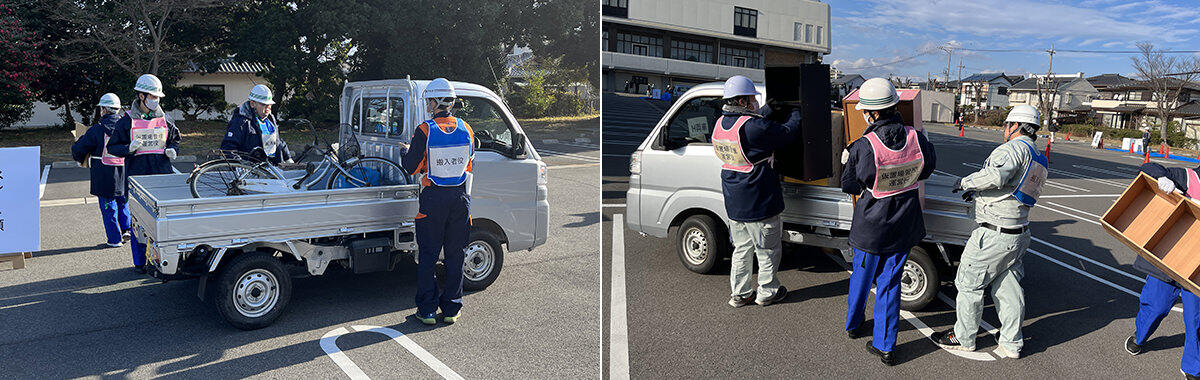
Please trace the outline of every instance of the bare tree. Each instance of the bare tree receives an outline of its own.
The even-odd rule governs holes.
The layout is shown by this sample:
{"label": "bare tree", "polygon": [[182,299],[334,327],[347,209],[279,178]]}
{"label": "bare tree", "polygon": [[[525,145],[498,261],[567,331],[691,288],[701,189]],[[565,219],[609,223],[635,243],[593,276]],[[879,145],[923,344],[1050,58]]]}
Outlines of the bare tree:
{"label": "bare tree", "polygon": [[159,75],[166,64],[181,64],[206,52],[206,47],[182,43],[174,33],[179,30],[174,27],[187,23],[202,23],[212,14],[203,10],[226,6],[230,0],[123,0],[109,1],[59,0],[53,4],[56,8],[55,17],[74,26],[75,34],[63,43],[81,45],[87,49],[75,49],[83,52],[68,59],[80,62],[108,61],[133,75],[148,73]]}
{"label": "bare tree", "polygon": [[1137,43],[1141,55],[1132,58],[1133,67],[1151,93],[1151,102],[1155,106],[1154,113],[1162,124],[1160,131],[1163,144],[1167,144],[1167,134],[1172,114],[1186,102],[1181,100],[1180,95],[1190,82],[1200,76],[1200,57],[1184,57],[1169,55],[1163,50],[1156,50],[1153,44],[1146,42]]}

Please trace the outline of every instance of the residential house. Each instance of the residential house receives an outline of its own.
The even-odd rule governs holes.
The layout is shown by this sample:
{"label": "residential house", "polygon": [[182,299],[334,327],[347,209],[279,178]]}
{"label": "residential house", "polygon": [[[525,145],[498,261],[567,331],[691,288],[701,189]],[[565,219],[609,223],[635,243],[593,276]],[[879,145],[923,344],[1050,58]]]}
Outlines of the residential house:
{"label": "residential house", "polygon": [[1008,93],[1007,89],[1023,78],[1019,76],[1009,76],[1002,73],[980,73],[962,79],[959,88],[959,104],[965,106],[970,105],[979,110],[992,110],[1009,106]]}
{"label": "residential house", "polygon": [[866,80],[859,74],[848,74],[835,79],[831,83],[831,87],[838,99],[844,98],[847,95],[860,87]]}
{"label": "residential house", "polygon": [[[254,86],[260,84],[270,85],[262,76],[268,69],[266,64],[237,62],[231,59],[225,59],[218,62],[216,70],[212,72],[207,72],[198,65],[190,62],[187,68],[182,71],[182,76],[175,86],[179,88],[190,87],[201,87],[220,94],[224,101],[232,107],[240,105],[247,100],[250,89]],[[213,119],[229,117],[230,111],[218,113],[205,113],[198,115],[199,119]],[[171,111],[167,113],[174,119],[182,119],[182,113],[178,111]],[[281,102],[283,97],[281,93],[275,92],[275,102]]]}
{"label": "residential house", "polygon": [[[1157,104],[1153,99],[1153,92],[1147,81],[1135,81],[1131,83],[1107,87],[1102,90],[1100,98],[1093,101],[1092,106],[1103,125],[1115,128],[1135,129],[1141,128],[1143,124],[1154,125],[1160,124],[1156,116]],[[1171,79],[1184,88],[1179,95],[1180,107],[1174,111],[1171,120],[1183,125],[1188,137],[1200,139],[1200,83],[1192,82],[1181,83],[1179,79]]]}
{"label": "residential house", "polygon": [[[1125,85],[1134,83],[1134,80],[1119,74],[1102,74],[1095,76],[1086,78],[1089,83],[1098,91],[1102,91],[1106,88],[1121,85]],[[1102,93],[1105,94],[1112,94],[1110,93]]]}
{"label": "residential house", "polygon": [[1039,88],[1049,93],[1044,95],[1053,111],[1050,117],[1056,119],[1061,123],[1085,122],[1090,115],[1092,101],[1100,97],[1100,92],[1093,86],[1089,80],[1084,79],[1082,72],[1075,75],[1041,76],[1031,77],[1023,80],[1008,89],[1010,105],[1026,104],[1041,109],[1043,96],[1038,94]]}

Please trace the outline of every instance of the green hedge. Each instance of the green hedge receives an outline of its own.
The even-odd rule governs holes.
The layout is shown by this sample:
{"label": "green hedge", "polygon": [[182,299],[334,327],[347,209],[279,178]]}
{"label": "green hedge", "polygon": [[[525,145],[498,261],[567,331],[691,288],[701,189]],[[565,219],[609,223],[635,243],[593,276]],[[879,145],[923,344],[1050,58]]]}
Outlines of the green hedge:
{"label": "green hedge", "polygon": [[[1097,131],[1103,132],[1106,138],[1120,139],[1127,138],[1135,138],[1140,139],[1143,135],[1142,130],[1113,128],[1089,124],[1068,124],[1060,126],[1060,132],[1065,132],[1075,136],[1081,136],[1090,138]],[[1185,132],[1181,130],[1177,122],[1172,122],[1168,130],[1168,145],[1175,147],[1183,147],[1187,148],[1194,147],[1197,142],[1196,139],[1186,137]],[[1156,128],[1151,128],[1151,145],[1161,144],[1162,140],[1161,135]]]}

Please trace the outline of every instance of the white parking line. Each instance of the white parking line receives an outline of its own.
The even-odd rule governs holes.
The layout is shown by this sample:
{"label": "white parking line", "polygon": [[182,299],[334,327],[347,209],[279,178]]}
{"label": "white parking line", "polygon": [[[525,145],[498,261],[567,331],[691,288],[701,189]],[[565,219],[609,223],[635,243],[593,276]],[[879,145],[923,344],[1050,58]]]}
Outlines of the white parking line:
{"label": "white parking line", "polygon": [[[899,313],[900,317],[911,324],[927,338],[931,338],[931,335],[936,332],[911,312],[901,309]],[[942,350],[954,355],[965,358],[978,361],[995,361],[996,358],[984,352],[970,352],[946,349],[939,346]],[[853,272],[847,268],[843,258],[832,255],[827,255],[837,263],[842,266],[849,275]],[[981,320],[981,325],[987,329],[991,326]],[[870,291],[878,296],[875,287]],[[940,296],[944,297],[943,302],[949,299],[939,293]],[[953,301],[947,302],[953,307]],[[931,340],[930,344],[933,344]]]}
{"label": "white parking line", "polygon": [[627,322],[625,268],[623,226],[623,214],[614,214],[612,226],[613,244],[611,250],[612,255],[611,262],[610,302],[609,365],[608,378],[626,380],[630,378],[628,343],[628,329]]}
{"label": "white parking line", "polygon": [[1099,219],[1103,216],[1092,213],[1080,210],[1070,207],[1057,203],[1048,201],[1047,203],[1055,206],[1072,211]]}
{"label": "white parking line", "polygon": [[1054,198],[1086,198],[1091,197],[1114,198],[1118,197],[1122,194],[1081,194],[1077,195],[1045,195],[1039,196],[1039,199]]}
{"label": "white parking line", "polygon": [[39,201],[43,197],[48,177],[52,165],[45,165],[40,179],[39,190]]}
{"label": "white parking line", "polygon": [[1041,205],[1040,208],[1051,211],[1071,217],[1081,221],[1097,225],[1100,225],[1100,223],[1094,220],[1089,219],[1085,218],[1056,209],[1045,205]]}
{"label": "white parking line", "polygon": [[1088,170],[1106,174],[1114,175],[1123,177],[1130,176],[1134,176],[1138,173],[1118,172],[1094,167],[1085,165],[1072,165],[1073,167]]}
{"label": "white parking line", "polygon": [[393,329],[378,326],[356,325],[349,328],[340,327],[325,334],[320,341],[320,346],[339,368],[351,378],[357,380],[370,378],[336,345],[336,339],[342,335],[352,332],[374,332],[388,336],[393,341],[399,344],[444,378],[454,380],[463,380],[461,376],[416,343],[402,333]]}
{"label": "white parking line", "polygon": [[619,204],[604,203],[606,204],[602,204],[602,208],[625,208],[626,206],[627,205],[623,203]]}
{"label": "white parking line", "polygon": [[562,152],[541,148],[540,147],[539,151],[549,153],[551,153],[546,155],[548,157],[561,157],[581,161],[594,162],[598,162],[600,159],[597,157],[581,155],[574,154],[572,153]]}

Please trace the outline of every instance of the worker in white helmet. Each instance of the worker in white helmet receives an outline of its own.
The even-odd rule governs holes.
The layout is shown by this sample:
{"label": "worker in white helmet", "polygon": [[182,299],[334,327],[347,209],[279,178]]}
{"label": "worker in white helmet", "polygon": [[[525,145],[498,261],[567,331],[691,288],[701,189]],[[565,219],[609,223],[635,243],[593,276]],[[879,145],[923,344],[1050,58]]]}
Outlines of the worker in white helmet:
{"label": "worker in white helmet", "polygon": [[[1180,368],[1187,379],[1196,379],[1200,374],[1200,297],[1184,288],[1170,276],[1138,254],[1132,266],[1145,274],[1145,283],[1139,294],[1139,308],[1134,323],[1134,333],[1125,340],[1124,347],[1129,354],[1137,355],[1143,352],[1143,346],[1176,304],[1182,299],[1182,314],[1185,330]],[[1193,168],[1183,167],[1166,167],[1154,161],[1142,165],[1139,171],[1157,179],[1158,188],[1165,193],[1172,193],[1178,191],[1183,195],[1194,200],[1200,200],[1200,167]]]}
{"label": "worker in white helmet", "polygon": [[1000,322],[997,354],[1014,359],[1019,358],[1023,343],[1021,327],[1025,311],[1024,293],[1020,281],[1023,276],[1023,256],[1030,243],[1029,211],[1036,203],[1048,173],[1048,159],[1034,147],[1041,120],[1037,109],[1028,105],[1016,105],[1009,113],[1005,121],[1004,135],[1006,142],[993,150],[980,170],[961,178],[955,187],[954,192],[962,191],[964,200],[975,202],[975,219],[980,226],[973,231],[962,254],[955,279],[957,320],[953,329],[933,334],[930,338],[943,348],[973,352],[976,347],[976,338],[983,309],[983,291],[990,288]]}
{"label": "worker in white helmet", "polygon": [[853,252],[853,265],[849,288],[845,330],[852,340],[862,335],[859,328],[863,322],[866,303],[873,283],[877,289],[873,312],[874,316],[873,339],[866,343],[866,349],[887,365],[894,365],[893,357],[898,329],[900,298],[900,282],[909,251],[926,236],[918,181],[929,177],[937,165],[934,147],[923,134],[903,120],[897,108],[900,98],[891,82],[882,78],[871,78],[858,89],[859,102],[856,107],[862,114],[867,126],[862,137],[855,140],[842,154],[844,167],[841,178],[842,192],[861,197],[855,204],[848,240]]}
{"label": "worker in white helmet", "polygon": [[[417,243],[419,250],[417,264],[416,318],[426,325],[437,324],[436,312],[440,309],[442,322],[450,324],[455,323],[461,315],[464,259],[470,232],[470,195],[475,139],[471,126],[465,121],[451,114],[456,97],[456,91],[450,82],[443,78],[438,78],[426,84],[422,96],[431,118],[418,125],[409,144],[401,143],[403,167],[407,173],[423,174],[418,213],[415,222]],[[445,271],[444,287],[439,291],[435,275],[435,265],[442,252]]]}
{"label": "worker in white helmet", "polygon": [[[734,247],[730,272],[731,294],[729,305],[739,308],[752,302],[764,306],[783,300],[787,295],[787,288],[781,285],[776,275],[781,257],[782,220],[780,216],[784,207],[781,184],[771,162],[774,152],[791,144],[800,136],[801,115],[797,109],[792,109],[787,121],[782,124],[766,119],[774,111],[768,106],[759,106],[758,98],[760,94],[752,80],[743,76],[734,76],[726,80],[723,91],[724,104],[721,117],[716,121],[711,138],[715,153],[722,162],[721,179],[725,207],[730,223],[730,237]],[[757,288],[751,285],[750,278],[756,258],[758,263]]]}
{"label": "worker in white helmet", "polygon": [[97,105],[97,121],[72,145],[72,155],[75,161],[82,163],[88,161],[90,173],[90,193],[98,198],[102,221],[106,235],[106,245],[110,247],[120,247],[130,239],[130,217],[125,195],[125,172],[124,159],[109,153],[106,146],[114,132],[121,108],[120,101],[116,94],[108,93],[102,96]]}
{"label": "worker in white helmet", "polygon": [[[174,172],[171,161],[176,157],[180,139],[179,131],[160,106],[160,102],[164,96],[162,82],[153,74],[144,74],[137,79],[134,88],[136,97],[128,111],[116,122],[113,133],[106,146],[109,153],[124,160],[127,176],[162,174],[169,174]],[[131,244],[134,268],[139,273],[145,273],[146,257],[145,244],[139,243],[136,234],[131,239]]]}
{"label": "worker in white helmet", "polygon": [[280,138],[278,121],[272,111],[273,99],[272,91],[266,85],[258,84],[251,89],[245,102],[235,109],[228,123],[227,132],[220,145],[220,149],[241,152],[254,157],[265,158],[275,165],[283,162],[292,162],[292,158],[285,142]]}

